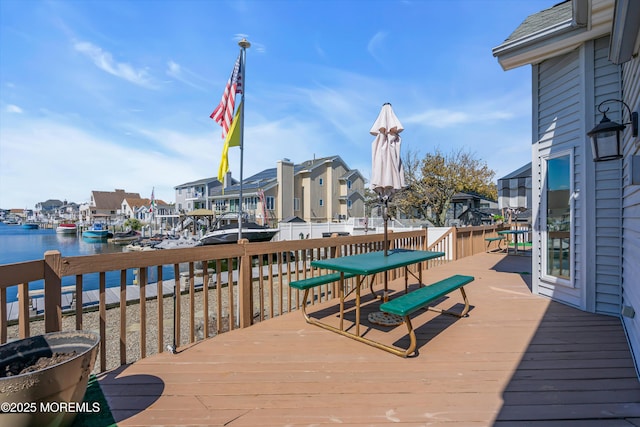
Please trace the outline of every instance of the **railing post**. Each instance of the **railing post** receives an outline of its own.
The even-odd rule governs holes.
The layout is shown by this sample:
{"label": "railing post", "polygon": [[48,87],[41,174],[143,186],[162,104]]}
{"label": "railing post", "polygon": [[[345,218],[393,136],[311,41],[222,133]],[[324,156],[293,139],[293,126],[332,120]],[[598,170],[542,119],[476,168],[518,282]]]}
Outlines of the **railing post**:
{"label": "railing post", "polygon": [[54,332],[61,331],[62,321],[61,293],[61,255],[59,251],[55,250],[51,250],[44,253],[45,264],[44,267],[44,290],[44,306],[45,332]]}
{"label": "railing post", "polygon": [[18,310],[19,324],[19,336],[21,339],[26,338],[30,336],[30,315],[29,311],[30,305],[28,287],[28,283],[23,283],[18,286],[18,304],[19,312]]}
{"label": "railing post", "polygon": [[458,245],[457,228],[453,226],[452,237],[453,242],[452,247],[452,258],[454,261],[458,259]]}
{"label": "railing post", "polygon": [[425,250],[424,251],[428,250],[428,227],[426,227],[422,230],[424,230],[424,234],[422,238],[423,240],[423,244],[421,250]]}
{"label": "railing post", "polygon": [[246,254],[246,245],[250,242],[246,239],[242,239],[237,242],[242,245],[244,249],[243,254],[240,258],[238,285],[238,291],[239,319],[238,319],[240,328],[245,328],[251,326],[253,317],[252,296],[251,258],[252,257]]}
{"label": "railing post", "polygon": [[[329,253],[330,253],[329,257],[331,258],[335,258],[337,253],[337,246],[331,246],[329,249]],[[336,238],[340,236],[339,235],[338,233],[332,233],[330,237],[331,240]]]}
{"label": "railing post", "polygon": [[3,344],[7,342],[7,315],[8,317],[7,308],[7,292],[5,287],[0,288],[0,344]]}

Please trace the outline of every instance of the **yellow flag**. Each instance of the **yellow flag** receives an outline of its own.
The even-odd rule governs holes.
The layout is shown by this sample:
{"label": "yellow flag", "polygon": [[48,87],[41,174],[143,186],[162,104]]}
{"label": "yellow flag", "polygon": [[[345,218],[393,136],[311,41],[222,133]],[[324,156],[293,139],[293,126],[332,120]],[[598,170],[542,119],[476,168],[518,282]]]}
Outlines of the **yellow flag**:
{"label": "yellow flag", "polygon": [[240,146],[241,127],[242,127],[240,115],[240,112],[243,107],[243,103],[241,102],[236,112],[230,128],[227,134],[224,142],[222,154],[218,172],[218,180],[222,183],[224,183],[224,178],[229,170],[228,157],[228,151],[229,147]]}

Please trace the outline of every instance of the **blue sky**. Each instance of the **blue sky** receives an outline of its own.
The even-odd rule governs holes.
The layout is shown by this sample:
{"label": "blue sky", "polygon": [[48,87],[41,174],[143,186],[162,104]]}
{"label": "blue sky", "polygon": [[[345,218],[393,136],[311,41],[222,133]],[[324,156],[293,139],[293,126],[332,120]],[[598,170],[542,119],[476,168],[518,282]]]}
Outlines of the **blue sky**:
{"label": "blue sky", "polygon": [[[390,102],[404,127],[402,148],[424,155],[438,148],[445,152],[463,148],[487,163],[500,178],[531,160],[531,71],[529,67],[503,72],[490,50],[501,43],[528,15],[553,6],[558,0],[334,1],[207,1],[203,0],[69,1],[1,0],[0,4],[0,208],[33,208],[36,203],[50,199],[87,202],[92,190],[109,191],[120,188],[149,198],[154,187],[156,198],[174,202],[174,186],[197,179],[216,176],[222,148],[221,127],[208,117],[218,103],[239,51],[237,43],[244,36],[253,44],[247,51],[244,168],[245,178],[288,158],[296,164],[316,157],[338,155],[369,179],[373,137],[368,132],[383,103]],[[240,174],[240,148],[230,148],[230,168],[235,179]]]}

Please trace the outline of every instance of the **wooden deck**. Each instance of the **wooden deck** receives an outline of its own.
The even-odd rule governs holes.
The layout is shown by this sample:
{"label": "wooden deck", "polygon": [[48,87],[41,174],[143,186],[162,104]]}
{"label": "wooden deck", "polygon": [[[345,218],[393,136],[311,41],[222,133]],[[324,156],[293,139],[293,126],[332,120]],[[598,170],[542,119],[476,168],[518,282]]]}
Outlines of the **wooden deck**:
{"label": "wooden deck", "polygon": [[[468,318],[459,319],[429,311],[421,312],[414,321],[418,336],[419,356],[405,359],[306,323],[299,311],[209,339],[173,354],[156,355],[102,375],[99,380],[118,426],[157,425],[303,426],[334,424],[357,426],[395,425],[412,426],[633,426],[640,425],[640,386],[619,318],[586,313],[530,294],[530,276],[530,257],[480,254],[429,270],[424,274],[428,283],[455,274],[471,274],[477,279],[466,287],[472,307]],[[393,344],[405,339],[405,325],[391,329],[367,324],[365,312],[362,317],[368,336]],[[336,317],[334,301],[311,307],[310,312]],[[458,292],[453,294],[439,306],[449,308],[462,302]],[[371,310],[377,305],[364,291]],[[403,283],[393,282],[395,289],[402,289]]]}

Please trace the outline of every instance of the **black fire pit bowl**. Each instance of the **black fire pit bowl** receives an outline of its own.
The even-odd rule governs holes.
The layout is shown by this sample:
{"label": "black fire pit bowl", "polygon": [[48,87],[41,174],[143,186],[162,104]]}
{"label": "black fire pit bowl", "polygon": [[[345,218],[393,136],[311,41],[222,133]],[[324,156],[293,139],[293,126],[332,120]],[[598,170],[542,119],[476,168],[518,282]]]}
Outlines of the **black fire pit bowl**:
{"label": "black fire pit bowl", "polygon": [[[24,426],[55,427],[69,426],[73,421],[77,413],[96,410],[91,404],[87,405],[82,404],[88,381],[88,377],[93,369],[98,349],[99,335],[89,331],[66,331],[44,334],[0,345],[0,377],[0,418],[0,427],[20,427]],[[4,376],[8,365],[19,364],[42,357],[49,357],[56,353],[74,353],[74,357],[39,370],[11,376]]]}

